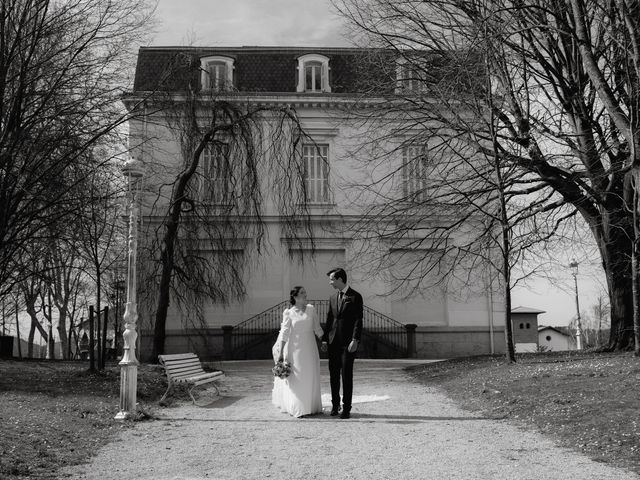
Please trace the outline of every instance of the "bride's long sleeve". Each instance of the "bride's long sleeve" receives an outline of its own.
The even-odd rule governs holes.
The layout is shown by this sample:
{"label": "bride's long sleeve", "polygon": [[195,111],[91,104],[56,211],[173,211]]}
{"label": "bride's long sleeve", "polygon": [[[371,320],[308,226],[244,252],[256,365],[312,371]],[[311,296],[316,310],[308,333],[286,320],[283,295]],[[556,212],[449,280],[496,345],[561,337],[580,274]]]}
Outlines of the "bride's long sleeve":
{"label": "bride's long sleeve", "polygon": [[291,328],[291,319],[287,308],[283,313],[283,319],[281,324],[280,331],[281,341],[288,342],[290,334]]}
{"label": "bride's long sleeve", "polygon": [[283,311],[283,318],[278,336],[278,339],[274,348],[273,355],[274,353],[274,361],[278,361],[284,359],[288,357],[285,347],[289,339],[290,332],[291,328],[291,319],[288,310]]}
{"label": "bride's long sleeve", "polygon": [[314,334],[315,334],[317,338],[321,339],[324,334],[324,332],[320,324],[320,322],[317,314],[316,313],[315,308],[312,308],[313,328]]}

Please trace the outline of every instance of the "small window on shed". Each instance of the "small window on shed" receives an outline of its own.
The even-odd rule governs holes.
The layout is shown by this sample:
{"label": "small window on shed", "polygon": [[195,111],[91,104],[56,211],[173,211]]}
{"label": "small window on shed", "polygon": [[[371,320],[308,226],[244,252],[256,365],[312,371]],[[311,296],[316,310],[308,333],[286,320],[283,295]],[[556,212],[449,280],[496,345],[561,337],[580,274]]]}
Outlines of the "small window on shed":
{"label": "small window on shed", "polygon": [[520,329],[524,329],[524,324],[522,323],[520,323],[519,326]]}
{"label": "small window on shed", "polygon": [[530,323],[526,323],[526,329],[530,329]]}
{"label": "small window on shed", "polygon": [[547,339],[545,340],[550,342],[551,340],[551,336],[548,335],[545,337]]}

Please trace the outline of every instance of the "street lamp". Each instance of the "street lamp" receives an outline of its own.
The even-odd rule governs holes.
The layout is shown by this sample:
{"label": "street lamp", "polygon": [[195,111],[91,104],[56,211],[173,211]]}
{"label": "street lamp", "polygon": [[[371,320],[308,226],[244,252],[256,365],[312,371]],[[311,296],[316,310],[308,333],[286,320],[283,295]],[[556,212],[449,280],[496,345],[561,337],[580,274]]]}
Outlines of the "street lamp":
{"label": "street lamp", "polygon": [[138,315],[137,311],[136,290],[137,227],[139,212],[138,203],[142,188],[142,179],[144,172],[140,162],[132,158],[126,162],[122,169],[127,181],[127,198],[129,202],[129,226],[127,280],[126,279],[127,299],[123,319],[124,323],[123,340],[123,355],[119,364],[121,368],[120,410],[115,418],[121,420],[127,419],[136,413],[137,370],[138,362],[136,357],[137,323]]}
{"label": "street lamp", "polygon": [[582,350],[582,335],[581,320],[579,304],[578,287],[577,277],[578,273],[578,264],[574,258],[569,265],[572,271],[572,274],[574,278],[575,290],[576,314],[576,342],[578,350]]}

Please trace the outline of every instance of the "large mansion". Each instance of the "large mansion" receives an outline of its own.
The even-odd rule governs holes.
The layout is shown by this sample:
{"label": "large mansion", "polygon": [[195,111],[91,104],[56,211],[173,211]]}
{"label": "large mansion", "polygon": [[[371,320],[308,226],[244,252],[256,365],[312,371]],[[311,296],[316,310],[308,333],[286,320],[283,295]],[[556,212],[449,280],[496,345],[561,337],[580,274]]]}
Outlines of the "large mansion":
{"label": "large mansion", "polygon": [[[300,136],[290,137],[298,164],[288,169],[301,175],[303,198],[287,194],[277,175],[266,154],[263,174],[256,175],[260,197],[263,247],[258,249],[250,228],[232,242],[215,243],[204,235],[196,248],[201,255],[219,255],[229,263],[217,272],[222,277],[233,270],[233,261],[246,263],[241,271],[244,294],[220,302],[210,298],[203,303],[202,314],[196,319],[189,315],[189,302],[171,300],[166,327],[166,353],[195,351],[205,358],[253,358],[266,356],[293,286],[303,285],[322,316],[331,291],[326,273],[338,265],[349,273],[348,284],[363,295],[365,307],[363,356],[379,357],[406,356],[439,358],[473,354],[504,352],[504,309],[500,291],[488,268],[477,265],[471,274],[473,288],[456,289],[454,282],[417,288],[402,285],[403,272],[411,270],[411,258],[418,258],[409,241],[403,250],[383,239],[376,242],[362,232],[371,222],[362,223],[363,210],[371,200],[360,187],[376,175],[384,177],[384,171],[393,172],[388,194],[416,198],[422,187],[428,144],[405,145],[402,138],[390,141],[389,154],[368,170],[368,138],[387,132],[389,123],[376,128],[376,105],[388,101],[399,88],[404,92],[421,89],[413,74],[390,52],[378,52],[374,62],[370,51],[351,48],[236,47],[146,47],[139,50],[134,90],[124,99],[128,108],[140,112],[130,124],[131,154],[146,166],[142,235],[161,238],[177,177],[186,166],[185,149],[189,141],[165,105],[197,99],[195,118],[211,119],[207,105],[223,102],[279,112],[287,108],[296,114]],[[224,150],[222,136],[212,138],[212,147],[202,149],[196,182],[191,187],[193,209],[205,206],[215,213],[224,210],[228,162],[243,164],[243,149]],[[156,297],[143,294],[158,287],[152,277],[141,277],[139,327],[142,333],[141,358],[145,358],[153,328]],[[283,207],[289,216],[299,210],[306,224],[295,232],[284,221]],[[259,140],[268,145],[274,135],[267,127]],[[279,122],[276,113],[259,117],[262,123]],[[238,216],[237,222],[252,222],[252,218]],[[393,222],[393,218],[381,218],[378,223]],[[293,135],[291,127],[282,135]]]}

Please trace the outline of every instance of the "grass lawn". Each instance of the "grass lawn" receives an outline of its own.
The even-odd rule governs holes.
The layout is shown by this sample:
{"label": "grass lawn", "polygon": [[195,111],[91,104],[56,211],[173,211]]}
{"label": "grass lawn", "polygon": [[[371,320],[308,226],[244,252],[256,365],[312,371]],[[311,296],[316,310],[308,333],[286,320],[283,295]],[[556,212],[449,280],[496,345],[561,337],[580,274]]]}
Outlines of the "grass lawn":
{"label": "grass lawn", "polygon": [[[87,362],[10,361],[0,361],[0,479],[7,480],[32,478],[45,479],[56,479],[55,471],[61,466],[82,463],[102,445],[112,440],[120,429],[132,427],[136,422],[113,420],[119,409],[120,369],[117,365],[109,366],[101,373],[89,373]],[[156,367],[141,365],[139,369],[137,399],[143,411],[152,410],[166,389],[166,381],[162,370]]]}
{"label": "grass lawn", "polygon": [[533,428],[554,438],[560,445],[580,451],[593,459],[640,473],[640,359],[629,353],[618,354],[573,352],[529,354],[517,355],[517,364],[506,364],[503,357],[475,357],[459,359],[412,368],[411,372],[421,382],[440,386],[464,408],[482,413],[488,417],[506,419],[525,428]]}
{"label": "grass lawn", "polygon": [[[629,354],[572,353],[519,354],[517,364],[507,365],[502,357],[473,357],[423,365],[409,370],[419,381],[442,388],[465,408],[481,412],[488,417],[506,419],[527,428],[534,428],[555,438],[559,444],[582,451],[592,458],[640,473],[640,386],[640,360]],[[56,479],[55,471],[61,466],[84,462],[102,445],[113,440],[120,429],[135,427],[136,421],[121,422],[114,420],[119,404],[119,366],[109,366],[104,373],[89,374],[86,363],[0,360],[0,478],[10,480],[31,478]],[[138,377],[138,400],[144,413],[140,420],[153,420],[153,414],[166,387],[166,381],[161,368],[141,364]],[[185,391],[172,398],[189,401]]]}

